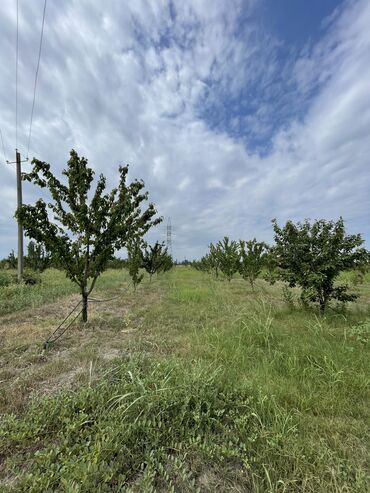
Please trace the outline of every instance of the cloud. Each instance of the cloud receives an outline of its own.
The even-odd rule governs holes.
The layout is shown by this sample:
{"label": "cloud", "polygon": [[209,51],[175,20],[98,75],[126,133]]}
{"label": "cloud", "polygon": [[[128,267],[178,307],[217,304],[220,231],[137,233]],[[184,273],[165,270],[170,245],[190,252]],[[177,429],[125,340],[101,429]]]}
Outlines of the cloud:
{"label": "cloud", "polygon": [[[265,30],[254,14],[258,2],[238,1],[130,2],[109,1],[104,6],[99,2],[68,0],[48,4],[44,44],[35,112],[31,154],[51,163],[55,172],[60,173],[72,147],[87,157],[96,171],[106,174],[111,185],[116,181],[118,164],[130,162],[130,176],[143,178],[160,215],[171,216],[174,231],[173,248],[175,256],[192,258],[203,254],[208,244],[226,234],[237,239],[254,237],[271,241],[270,219],[336,218],[343,214],[350,231],[367,233],[370,216],[368,157],[370,153],[370,93],[367,86],[370,79],[370,6],[365,0],[349,1],[328,20],[320,40],[297,51],[292,50]],[[41,22],[42,4],[33,0],[21,5],[20,27],[19,130],[21,150],[26,146],[39,33],[36,27]],[[13,1],[6,0],[0,15],[0,23],[4,40],[0,47],[1,107],[0,120],[9,159],[14,142],[14,49],[15,17]],[[15,247],[14,223],[15,191],[13,170],[0,166],[0,193],[7,198],[0,203],[0,257]],[[24,197],[27,202],[37,199],[38,191],[25,183]],[[165,239],[163,224],[149,235],[150,240]]]}

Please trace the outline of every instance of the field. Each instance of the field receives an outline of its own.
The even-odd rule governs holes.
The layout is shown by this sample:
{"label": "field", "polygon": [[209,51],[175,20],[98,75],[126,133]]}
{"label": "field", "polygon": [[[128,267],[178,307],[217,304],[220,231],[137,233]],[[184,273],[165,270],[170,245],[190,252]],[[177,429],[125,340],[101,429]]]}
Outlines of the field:
{"label": "field", "polygon": [[88,324],[77,323],[51,347],[44,351],[41,344],[80,299],[74,287],[58,270],[45,271],[41,285],[0,288],[0,491],[63,492],[146,491],[207,492],[370,492],[370,394],[370,276],[353,289],[361,294],[359,301],[346,307],[334,306],[322,317],[316,309],[303,309],[298,302],[298,292],[285,293],[280,282],[272,286],[259,279],[254,292],[243,279],[216,280],[189,267],[178,266],[167,273],[143,282],[134,293],[125,270],[109,270],[101,277],[92,297],[108,301],[92,303]]}

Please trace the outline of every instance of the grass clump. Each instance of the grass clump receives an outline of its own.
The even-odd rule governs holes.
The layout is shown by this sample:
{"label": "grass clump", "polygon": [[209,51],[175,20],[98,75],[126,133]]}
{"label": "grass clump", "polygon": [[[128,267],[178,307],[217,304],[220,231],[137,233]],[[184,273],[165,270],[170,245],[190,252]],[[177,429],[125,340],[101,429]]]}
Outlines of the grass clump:
{"label": "grass clump", "polygon": [[[75,393],[64,392],[53,398],[46,398],[34,404],[19,421],[13,414],[3,420],[0,429],[1,448],[0,453],[11,457],[8,461],[8,474],[15,473],[22,464],[24,472],[15,479],[13,491],[74,491],[79,492],[102,491],[191,491],[204,491],[202,482],[210,482],[203,472],[220,466],[225,472],[222,482],[232,481],[236,473],[244,484],[248,483],[248,471],[260,425],[254,416],[253,401],[249,392],[225,383],[221,368],[196,362],[186,368],[174,360],[156,362],[140,359],[133,361],[117,363],[93,388],[83,388]],[[216,482],[220,485],[221,477]]]}

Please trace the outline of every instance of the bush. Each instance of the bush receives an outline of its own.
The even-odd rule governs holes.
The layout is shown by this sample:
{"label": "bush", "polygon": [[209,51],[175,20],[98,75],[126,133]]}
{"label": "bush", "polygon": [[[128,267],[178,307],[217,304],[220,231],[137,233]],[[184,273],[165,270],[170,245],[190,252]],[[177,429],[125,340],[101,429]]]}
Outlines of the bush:
{"label": "bush", "polygon": [[23,283],[27,285],[36,285],[41,283],[41,277],[39,273],[35,271],[29,270],[31,269],[25,269],[23,273]]}
{"label": "bush", "polygon": [[0,270],[0,287],[6,287],[13,283],[13,278],[12,274],[4,270]]}

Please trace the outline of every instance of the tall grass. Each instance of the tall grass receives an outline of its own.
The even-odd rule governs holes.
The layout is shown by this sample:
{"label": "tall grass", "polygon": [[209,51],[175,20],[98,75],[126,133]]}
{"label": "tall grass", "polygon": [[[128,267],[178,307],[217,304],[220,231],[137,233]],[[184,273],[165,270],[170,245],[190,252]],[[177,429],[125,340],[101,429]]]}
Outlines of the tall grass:
{"label": "tall grass", "polygon": [[[73,492],[108,491],[159,492],[170,491],[199,492],[228,491],[287,493],[364,493],[370,491],[369,455],[370,415],[370,351],[369,306],[364,295],[359,309],[352,306],[344,313],[329,311],[324,317],[314,310],[305,310],[297,304],[283,304],[280,285],[271,287],[260,281],[253,294],[247,284],[238,279],[230,283],[214,280],[184,267],[140,287],[136,295],[139,299],[134,317],[140,315],[140,332],[127,348],[126,357],[115,360],[109,370],[100,373],[100,378],[55,396],[34,401],[24,415],[4,417],[0,426],[0,455],[6,459],[1,473],[6,491],[58,491]],[[111,277],[115,289],[120,287],[120,279],[110,272],[99,287],[103,292]],[[153,293],[161,293],[151,305],[144,303]],[[368,295],[369,287],[366,283],[361,289]]]}

